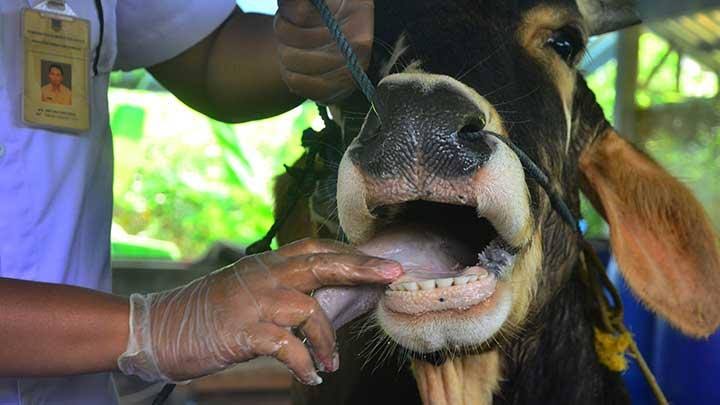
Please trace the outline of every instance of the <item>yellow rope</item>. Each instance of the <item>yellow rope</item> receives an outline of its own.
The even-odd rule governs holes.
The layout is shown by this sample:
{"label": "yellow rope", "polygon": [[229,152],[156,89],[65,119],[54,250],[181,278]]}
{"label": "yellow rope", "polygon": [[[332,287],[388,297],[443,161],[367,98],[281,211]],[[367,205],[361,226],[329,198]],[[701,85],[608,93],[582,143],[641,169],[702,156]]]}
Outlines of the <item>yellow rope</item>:
{"label": "yellow rope", "polygon": [[629,333],[617,334],[604,332],[595,326],[594,330],[595,334],[595,348],[600,362],[611,370],[617,372],[622,372],[628,369],[628,365],[625,354],[629,347],[632,338]]}
{"label": "yellow rope", "polygon": [[[580,243],[583,249],[581,272],[581,277],[593,292],[593,297],[600,309],[600,318],[599,327],[594,327],[595,349],[600,362],[612,371],[619,372],[625,371],[629,366],[625,355],[628,350],[631,356],[636,360],[641,371],[652,391],[659,405],[669,405],[668,401],[639,350],[631,334],[624,325],[622,304],[618,293],[610,281],[602,264],[589,243],[581,239]],[[612,304],[605,294],[605,290],[609,293],[612,300]]]}

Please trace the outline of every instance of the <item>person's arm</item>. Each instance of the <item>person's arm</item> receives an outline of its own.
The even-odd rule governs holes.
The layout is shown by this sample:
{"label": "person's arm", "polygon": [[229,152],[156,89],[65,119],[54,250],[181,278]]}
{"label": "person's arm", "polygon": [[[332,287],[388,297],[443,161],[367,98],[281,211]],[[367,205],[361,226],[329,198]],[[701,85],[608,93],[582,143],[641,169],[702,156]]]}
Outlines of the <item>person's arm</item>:
{"label": "person's arm", "polygon": [[49,377],[97,372],[117,369],[117,358],[127,347],[129,307],[127,299],[78,287],[0,278],[0,377]]}
{"label": "person's arm", "polygon": [[[335,371],[339,363],[332,321],[318,302],[307,294],[324,286],[389,284],[402,275],[402,267],[396,262],[367,256],[349,246],[330,241],[308,239],[283,246],[278,250],[245,257],[233,264],[172,290],[148,294],[133,294],[129,299],[76,287],[0,278],[0,377],[53,377],[116,370],[151,381],[181,381],[206,375],[259,356],[272,356],[285,363],[299,380],[309,385],[321,382],[316,370]],[[295,327],[307,338],[312,351],[290,331]]]}
{"label": "person's arm", "polygon": [[282,80],[273,31],[273,16],[244,13],[238,9],[224,24],[203,40],[176,57],[149,68],[149,72],[167,89],[192,108],[218,120],[229,122],[241,122],[273,116],[286,111],[300,104],[303,99],[291,93]]}
{"label": "person's arm", "polygon": [[[327,104],[337,102],[355,89],[355,85],[341,53],[317,11],[308,0],[279,0],[277,16],[244,13],[238,9],[216,30],[194,46],[177,56],[147,69],[157,80],[189,106],[213,118],[228,122],[241,122],[273,116],[291,109],[307,98]],[[355,51],[361,65],[365,68],[369,63],[373,39],[374,7],[373,0],[327,0],[327,4]]]}

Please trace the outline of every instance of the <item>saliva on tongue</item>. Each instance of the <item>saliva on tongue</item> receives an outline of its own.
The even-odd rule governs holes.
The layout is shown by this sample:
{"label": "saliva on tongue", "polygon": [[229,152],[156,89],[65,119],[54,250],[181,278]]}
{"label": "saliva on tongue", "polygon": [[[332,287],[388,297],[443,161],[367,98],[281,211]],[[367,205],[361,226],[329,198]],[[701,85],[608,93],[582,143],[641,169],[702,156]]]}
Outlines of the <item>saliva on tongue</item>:
{"label": "saliva on tongue", "polygon": [[[475,263],[477,257],[470,247],[450,236],[450,232],[437,228],[422,227],[417,225],[403,225],[385,229],[370,240],[356,247],[367,255],[398,261],[402,265],[405,273],[401,278],[411,277],[415,279],[431,279],[458,276],[466,266],[460,263]],[[314,296],[327,315],[336,330],[350,321],[375,308],[384,293],[386,286],[365,285],[350,287],[327,287],[316,290]]]}

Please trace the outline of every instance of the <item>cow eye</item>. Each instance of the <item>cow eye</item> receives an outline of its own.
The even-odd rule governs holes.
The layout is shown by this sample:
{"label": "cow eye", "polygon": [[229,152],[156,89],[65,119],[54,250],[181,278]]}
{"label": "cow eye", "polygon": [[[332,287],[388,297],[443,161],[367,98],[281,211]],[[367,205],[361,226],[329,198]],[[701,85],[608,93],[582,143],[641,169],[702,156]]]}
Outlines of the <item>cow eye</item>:
{"label": "cow eye", "polygon": [[583,37],[578,29],[573,27],[568,26],[553,32],[546,42],[546,45],[552,48],[568,65],[573,66],[577,61],[577,57],[582,51],[584,47]]}

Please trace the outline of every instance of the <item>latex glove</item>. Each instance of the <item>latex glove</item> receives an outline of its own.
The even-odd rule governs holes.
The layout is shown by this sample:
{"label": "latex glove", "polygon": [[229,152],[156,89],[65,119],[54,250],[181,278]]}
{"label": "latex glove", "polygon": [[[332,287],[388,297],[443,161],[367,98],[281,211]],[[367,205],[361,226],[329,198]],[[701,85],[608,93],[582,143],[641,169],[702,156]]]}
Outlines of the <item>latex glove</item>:
{"label": "latex glove", "polygon": [[[273,356],[288,366],[298,380],[306,384],[319,384],[321,380],[313,363],[313,355],[320,371],[335,371],[339,365],[334,332],[330,321],[315,299],[306,294],[324,285],[388,284],[402,274],[402,267],[396,262],[366,256],[351,247],[330,241],[306,240],[285,246],[276,251],[246,257],[232,265],[173,290],[145,295],[135,294],[131,295],[130,334],[127,350],[117,361],[122,373],[136,375],[148,381],[182,381],[216,372],[236,363],[246,361],[259,356]],[[309,339],[310,350],[290,331],[295,326]]]}
{"label": "latex glove", "polygon": [[[336,42],[323,22],[319,13],[309,0],[278,0],[278,10],[275,17],[274,27],[282,69],[283,78],[290,90],[304,97],[326,104],[333,104],[353,92],[355,85],[342,53],[338,49]],[[325,0],[328,6],[351,45],[364,69],[368,66],[372,48],[374,29],[374,0]]]}

